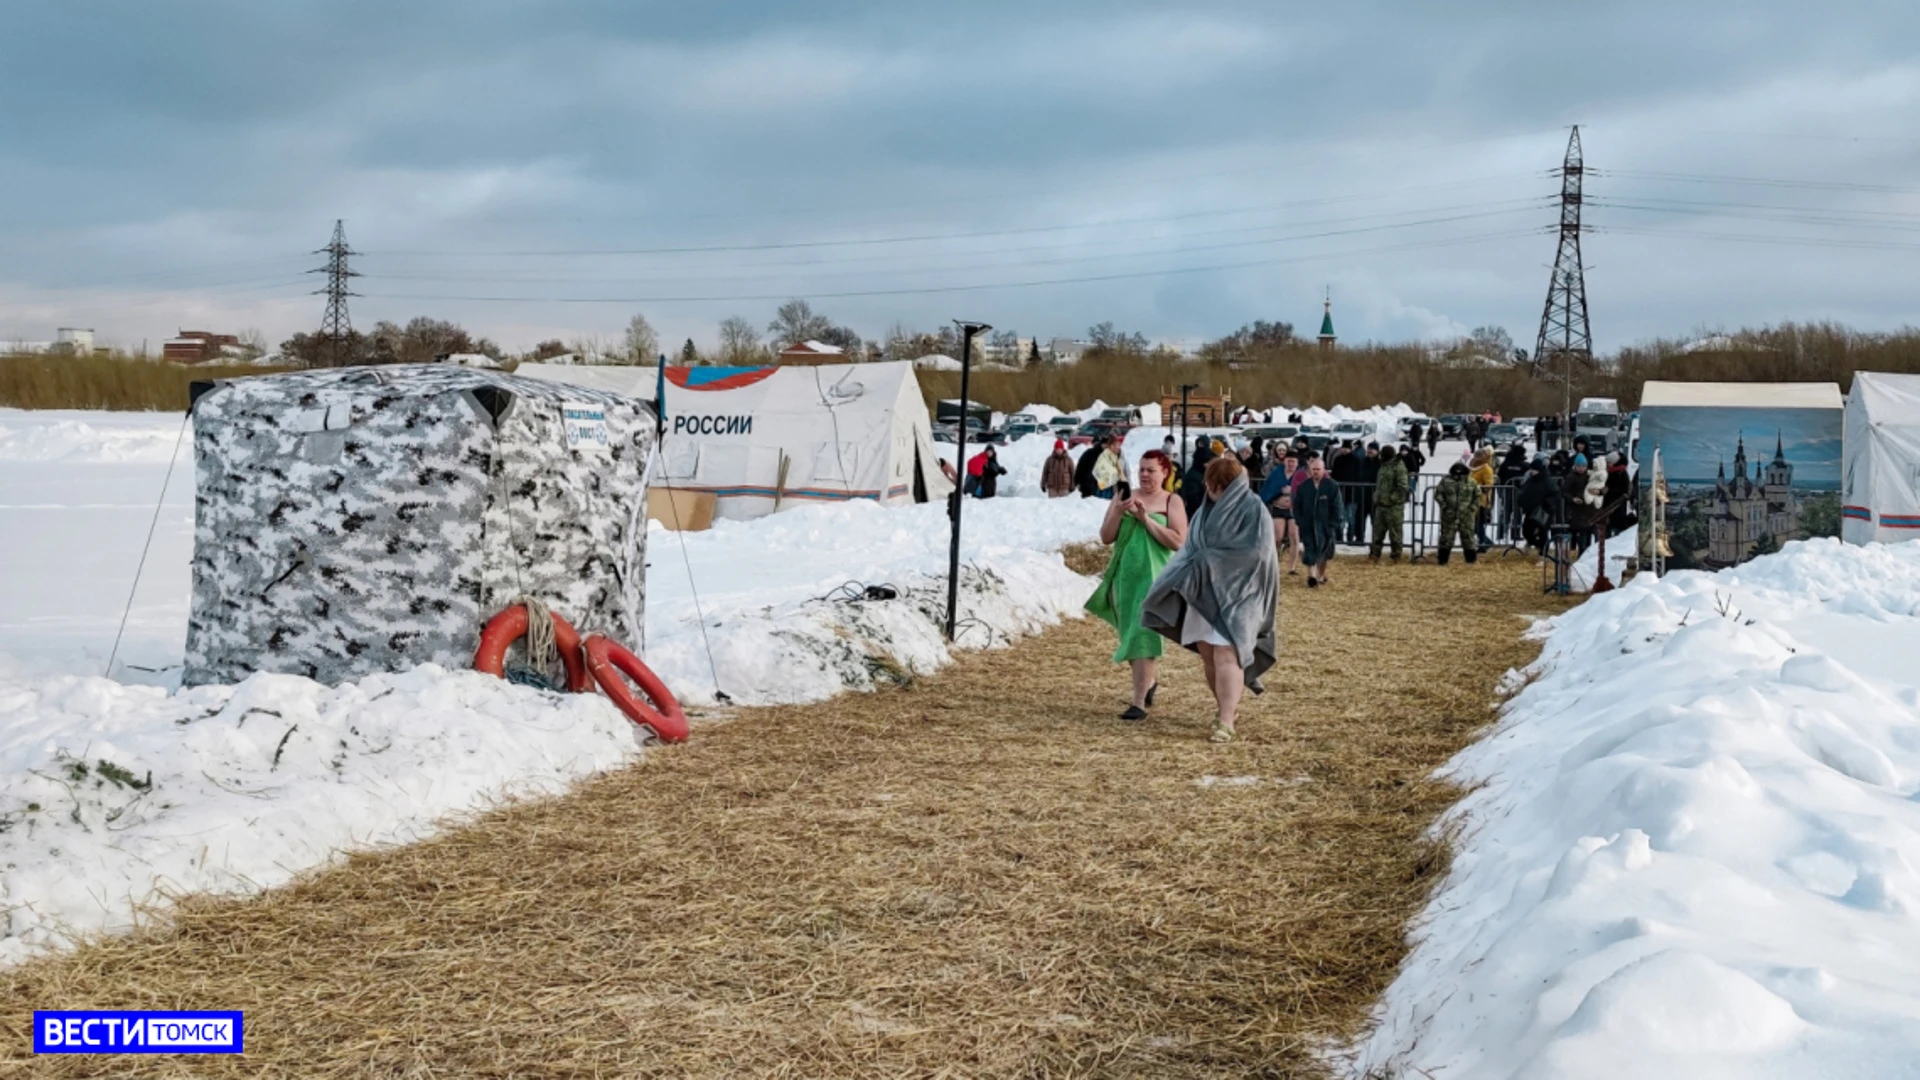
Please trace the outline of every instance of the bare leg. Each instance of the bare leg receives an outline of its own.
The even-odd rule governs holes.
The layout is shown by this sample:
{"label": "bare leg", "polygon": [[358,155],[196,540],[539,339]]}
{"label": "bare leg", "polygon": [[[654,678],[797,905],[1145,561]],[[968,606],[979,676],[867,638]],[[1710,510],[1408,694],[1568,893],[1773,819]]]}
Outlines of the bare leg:
{"label": "bare leg", "polygon": [[1298,526],[1296,521],[1290,519],[1286,522],[1289,540],[1289,573],[1298,570],[1300,556],[1300,536]]}
{"label": "bare leg", "polygon": [[1130,660],[1132,688],[1132,704],[1142,709],[1146,708],[1146,696],[1156,681],[1156,661],[1151,658]]}
{"label": "bare leg", "polygon": [[1240,666],[1237,651],[1231,647],[1203,646],[1209,650],[1204,657],[1209,674],[1209,678],[1218,707],[1218,722],[1230,731],[1234,730],[1238,705],[1244,688],[1244,671]]}

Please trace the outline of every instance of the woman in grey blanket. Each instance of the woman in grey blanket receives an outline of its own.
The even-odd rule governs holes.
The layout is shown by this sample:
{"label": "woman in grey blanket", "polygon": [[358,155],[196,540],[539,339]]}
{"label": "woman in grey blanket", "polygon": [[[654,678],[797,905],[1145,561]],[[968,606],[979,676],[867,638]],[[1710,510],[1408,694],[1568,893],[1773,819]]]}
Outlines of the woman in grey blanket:
{"label": "woman in grey blanket", "polygon": [[1210,741],[1228,743],[1235,737],[1236,714],[1243,687],[1264,692],[1258,677],[1274,664],[1278,566],[1272,520],[1236,458],[1222,457],[1209,463],[1204,474],[1206,499],[1188,532],[1186,544],[1176,552],[1154,582],[1141,609],[1142,625],[1200,654],[1218,710]]}

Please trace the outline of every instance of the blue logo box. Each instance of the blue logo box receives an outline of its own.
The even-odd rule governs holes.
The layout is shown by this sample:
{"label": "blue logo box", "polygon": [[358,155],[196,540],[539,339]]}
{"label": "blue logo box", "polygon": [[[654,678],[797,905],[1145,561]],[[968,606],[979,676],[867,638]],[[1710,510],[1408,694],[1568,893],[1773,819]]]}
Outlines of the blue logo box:
{"label": "blue logo box", "polygon": [[36,1054],[243,1053],[242,1011],[204,1011],[36,1010],[34,1016],[34,1050]]}

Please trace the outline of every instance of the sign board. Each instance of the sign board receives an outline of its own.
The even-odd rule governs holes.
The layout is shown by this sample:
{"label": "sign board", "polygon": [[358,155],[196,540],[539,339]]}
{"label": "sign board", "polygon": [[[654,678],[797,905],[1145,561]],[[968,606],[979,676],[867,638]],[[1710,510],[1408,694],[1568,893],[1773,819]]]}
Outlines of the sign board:
{"label": "sign board", "polygon": [[610,440],[604,407],[599,404],[567,402],[562,404],[565,437],[568,449],[583,451],[604,451],[609,448]]}

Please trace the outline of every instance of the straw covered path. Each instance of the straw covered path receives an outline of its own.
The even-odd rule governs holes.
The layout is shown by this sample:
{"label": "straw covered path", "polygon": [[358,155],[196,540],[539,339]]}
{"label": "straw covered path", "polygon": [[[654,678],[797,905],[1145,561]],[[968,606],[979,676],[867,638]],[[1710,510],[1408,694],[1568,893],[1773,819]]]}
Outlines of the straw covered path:
{"label": "straw covered path", "polygon": [[[808,706],[750,710],[561,798],[509,806],[423,844],[363,855],[250,902],[193,902],[169,926],[0,974],[0,1066],[53,1075],[486,1076],[1320,1076],[1314,1049],[1355,1033],[1403,952],[1403,929],[1446,863],[1421,832],[1458,793],[1426,778],[1487,719],[1500,674],[1533,658],[1522,615],[1553,611],[1527,558],[1470,566],[1371,567],[1343,558],[1325,591],[1285,578],[1281,664],[1246,710],[1239,744],[1207,744],[1210,709],[1193,657],[1172,656],[1152,721],[1123,725],[1125,672],[1106,663],[1112,640],[1103,624],[1080,620],[1002,651],[972,654],[913,686]],[[24,1058],[31,1008],[243,1008],[249,1047],[244,1058]]]}

